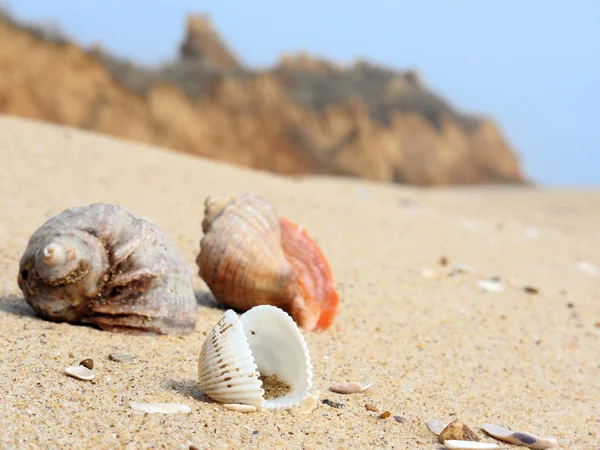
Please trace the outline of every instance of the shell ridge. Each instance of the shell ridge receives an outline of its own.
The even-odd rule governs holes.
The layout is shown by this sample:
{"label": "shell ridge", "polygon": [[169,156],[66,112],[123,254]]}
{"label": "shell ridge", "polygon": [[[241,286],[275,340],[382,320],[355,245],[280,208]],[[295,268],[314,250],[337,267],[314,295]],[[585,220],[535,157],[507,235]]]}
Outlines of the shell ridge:
{"label": "shell ridge", "polygon": [[[227,205],[217,219],[213,220],[209,229],[201,241],[201,250],[197,260],[201,268],[200,274],[218,300],[237,309],[247,309],[254,303],[262,304],[271,301],[282,304],[292,301],[286,288],[282,290],[283,295],[277,295],[277,290],[282,284],[282,264],[284,272],[291,272],[291,268],[285,258],[279,244],[279,225],[278,218],[272,214],[267,218],[258,207],[262,204],[253,196],[244,196]],[[296,280],[285,280],[286,284],[292,282],[296,285]],[[276,227],[276,233],[266,227]],[[277,289],[271,288],[274,281]],[[251,250],[243,251],[244,247]]]}
{"label": "shell ridge", "polygon": [[[226,311],[223,317],[212,329],[202,347],[198,365],[200,385],[205,394],[214,399],[223,403],[238,403],[242,401],[247,404],[260,408],[263,404],[261,384],[255,362],[245,337],[242,325],[236,313],[231,309]],[[224,354],[232,355],[235,361],[242,361],[237,366],[237,370],[228,362],[228,366],[223,367],[225,363]],[[229,369],[229,372],[223,372],[223,369]]]}
{"label": "shell ridge", "polygon": [[[228,254],[234,253],[238,258],[228,258],[226,257],[220,260],[223,266],[219,279],[215,284],[217,290],[226,298],[231,299],[232,298],[232,282],[230,282],[230,277],[233,270],[233,275],[232,280],[234,277],[236,272],[242,268],[247,271],[249,262],[242,264],[240,256],[245,255],[238,250],[243,246],[241,241],[245,239],[245,235],[241,233],[238,233],[233,235],[232,239],[227,242],[227,247],[232,249]],[[228,252],[226,248],[224,252]]]}
{"label": "shell ridge", "polygon": [[258,209],[254,214],[249,214],[245,211],[242,211],[238,208],[232,208],[227,215],[223,215],[220,221],[216,226],[215,231],[222,233],[234,233],[239,229],[243,230],[243,233],[252,237],[252,241],[266,248],[270,248],[271,242],[269,241],[270,235],[269,231],[272,227],[264,218]]}
{"label": "shell ridge", "polygon": [[[22,257],[18,281],[26,299],[42,318],[58,321],[92,323],[103,329],[134,333],[185,334],[195,329],[197,305],[192,283],[191,272],[166,234],[156,227],[115,204],[94,203],[88,206],[72,207],[49,219],[33,233]],[[71,262],[67,265],[61,262],[54,265],[34,261],[35,254],[48,242],[60,238],[67,251]],[[39,283],[34,286],[35,277],[27,277],[27,271],[35,268],[37,263],[47,274],[65,272],[64,283]],[[75,258],[90,269],[78,278],[72,266]]]}
{"label": "shell ridge", "polygon": [[111,250],[109,252],[111,264],[114,268],[131,256],[143,243],[147,236],[145,235],[146,229],[142,226],[140,234],[133,234],[128,240],[113,242],[116,235],[105,234],[104,239],[109,238],[107,244]]}

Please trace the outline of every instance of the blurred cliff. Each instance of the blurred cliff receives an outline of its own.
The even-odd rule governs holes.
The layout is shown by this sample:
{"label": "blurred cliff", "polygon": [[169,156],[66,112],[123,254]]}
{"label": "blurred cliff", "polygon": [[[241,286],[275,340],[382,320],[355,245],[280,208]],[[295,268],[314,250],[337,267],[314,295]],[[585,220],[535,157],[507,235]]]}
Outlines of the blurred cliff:
{"label": "blurred cliff", "polygon": [[422,185],[493,183],[526,183],[518,159],[492,120],[459,112],[426,86],[420,74],[414,71],[398,72],[360,61],[347,68],[302,54],[285,56],[271,69],[259,72],[246,67],[221,39],[205,15],[193,15],[188,18],[185,37],[179,48],[179,59],[152,70],[112,56],[98,47],[85,50],[50,27],[24,25],[3,12],[0,16],[0,112],[92,130],[127,139],[140,141],[236,164],[286,174],[337,174],[375,180]]}

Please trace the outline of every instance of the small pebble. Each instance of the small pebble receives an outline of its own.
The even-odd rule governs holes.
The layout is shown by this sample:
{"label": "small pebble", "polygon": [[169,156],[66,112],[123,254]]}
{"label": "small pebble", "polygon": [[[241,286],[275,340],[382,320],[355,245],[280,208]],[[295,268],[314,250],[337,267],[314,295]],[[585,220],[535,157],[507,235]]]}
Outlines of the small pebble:
{"label": "small pebble", "polygon": [[373,383],[346,382],[346,383],[337,384],[329,387],[329,390],[336,393],[345,394],[350,394],[362,392],[368,389]]}
{"label": "small pebble", "polygon": [[327,405],[331,407],[339,409],[344,407],[344,404],[336,402],[334,402],[328,399],[324,399],[323,401],[322,399],[322,403]]}
{"label": "small pebble", "polygon": [[539,289],[535,287],[529,286],[525,286],[523,289],[526,293],[531,294],[537,294],[539,293]]}
{"label": "small pebble", "polygon": [[378,411],[378,409],[375,405],[371,404],[365,404],[365,408],[367,411],[371,411],[376,412]]}
{"label": "small pebble", "polygon": [[91,358],[87,358],[83,360],[78,364],[86,368],[92,370],[94,366],[94,363],[92,359]]}
{"label": "small pebble", "polygon": [[392,417],[396,422],[401,423],[405,423],[406,420],[405,417],[396,415]]}
{"label": "small pebble", "polygon": [[113,361],[120,362],[127,362],[125,363],[133,362],[135,358],[133,356],[125,354],[119,353],[113,353],[109,354],[109,359]]}
{"label": "small pebble", "polygon": [[448,264],[448,259],[444,256],[442,256],[439,261],[440,265],[445,266],[449,265]]}
{"label": "small pebble", "polygon": [[390,411],[386,411],[381,414],[380,414],[379,418],[382,419],[388,419],[386,418],[390,417],[391,413]]}
{"label": "small pebble", "polygon": [[474,441],[479,441],[478,436],[464,423],[457,419],[455,419],[447,425],[440,433],[438,437],[439,442],[443,444],[447,440]]}

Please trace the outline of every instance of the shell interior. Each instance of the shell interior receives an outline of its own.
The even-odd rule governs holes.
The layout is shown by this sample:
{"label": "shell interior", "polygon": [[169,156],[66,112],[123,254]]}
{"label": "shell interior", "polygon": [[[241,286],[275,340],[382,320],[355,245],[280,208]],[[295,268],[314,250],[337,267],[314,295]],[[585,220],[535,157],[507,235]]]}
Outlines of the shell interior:
{"label": "shell interior", "polygon": [[289,408],[298,405],[307,397],[312,386],[312,366],[307,346],[303,337],[293,319],[281,309],[270,305],[260,305],[249,310],[240,317],[245,334],[258,369],[261,375],[275,375],[279,381],[286,383],[290,386],[289,392],[282,396],[264,400],[265,407],[269,409]]}
{"label": "shell interior", "polygon": [[[296,324],[289,315],[279,308],[269,305],[261,305],[251,309],[239,317],[233,310],[228,310],[208,336],[202,348],[199,361],[199,376],[200,384],[205,394],[214,400],[226,404],[241,404],[270,409],[290,408],[299,404],[307,397],[312,386],[312,366],[306,343]],[[283,395],[265,399],[265,390],[259,376],[274,376],[278,381],[288,385],[289,389]]]}

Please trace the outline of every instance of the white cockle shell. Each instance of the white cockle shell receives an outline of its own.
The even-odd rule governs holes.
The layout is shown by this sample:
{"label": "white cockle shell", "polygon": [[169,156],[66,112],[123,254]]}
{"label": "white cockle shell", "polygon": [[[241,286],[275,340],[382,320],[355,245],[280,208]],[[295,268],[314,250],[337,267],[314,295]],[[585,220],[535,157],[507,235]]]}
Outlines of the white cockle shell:
{"label": "white cockle shell", "polygon": [[[254,406],[258,411],[262,408],[273,409],[291,408],[298,405],[307,397],[312,386],[312,365],[306,343],[294,320],[280,308],[269,305],[261,305],[252,308],[240,316],[233,310],[227,310],[222,318],[212,329],[203,345],[199,359],[199,379],[202,390],[211,399],[224,404],[237,404]],[[265,399],[260,375],[276,375],[278,379],[290,385],[291,389],[286,395],[272,399]]]}

